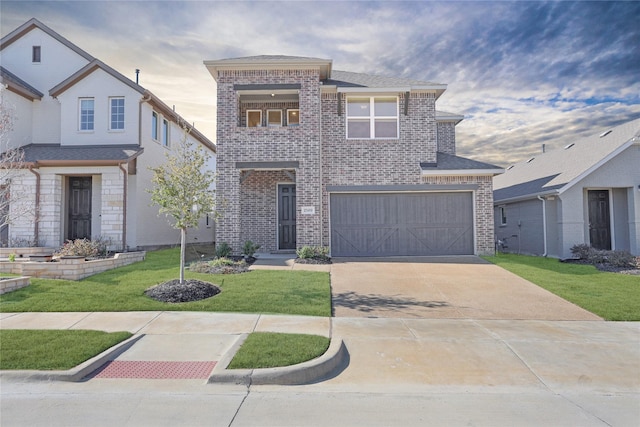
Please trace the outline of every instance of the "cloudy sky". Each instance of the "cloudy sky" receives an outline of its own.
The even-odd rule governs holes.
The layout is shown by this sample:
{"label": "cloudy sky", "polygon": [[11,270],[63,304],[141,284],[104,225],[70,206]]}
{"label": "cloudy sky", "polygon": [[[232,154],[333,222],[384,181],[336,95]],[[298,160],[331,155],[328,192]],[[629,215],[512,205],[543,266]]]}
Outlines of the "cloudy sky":
{"label": "cloudy sky", "polygon": [[362,1],[228,2],[214,1],[0,1],[0,29],[3,36],[33,16],[85,50],[135,81],[135,68],[141,69],[140,84],[160,97],[210,138],[215,139],[215,85],[202,60],[266,54],[280,54],[333,59],[333,69],[410,78],[448,84],[448,89],[437,103],[437,109],[465,115],[465,120],[457,126],[458,155],[506,166],[540,151],[544,142],[548,149],[559,148],[574,138],[598,133],[607,128],[640,117],[640,2],[608,2],[476,1],[472,2],[390,1],[378,2]]}

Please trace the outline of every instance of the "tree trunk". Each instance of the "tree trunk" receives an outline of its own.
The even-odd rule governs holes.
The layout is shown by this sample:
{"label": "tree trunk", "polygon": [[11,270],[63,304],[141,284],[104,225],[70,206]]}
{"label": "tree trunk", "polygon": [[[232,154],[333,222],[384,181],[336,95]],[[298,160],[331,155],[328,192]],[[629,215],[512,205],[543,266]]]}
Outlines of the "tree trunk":
{"label": "tree trunk", "polygon": [[180,284],[182,285],[184,282],[185,258],[186,250],[186,237],[187,229],[185,228],[181,228],[181,241],[180,264]]}

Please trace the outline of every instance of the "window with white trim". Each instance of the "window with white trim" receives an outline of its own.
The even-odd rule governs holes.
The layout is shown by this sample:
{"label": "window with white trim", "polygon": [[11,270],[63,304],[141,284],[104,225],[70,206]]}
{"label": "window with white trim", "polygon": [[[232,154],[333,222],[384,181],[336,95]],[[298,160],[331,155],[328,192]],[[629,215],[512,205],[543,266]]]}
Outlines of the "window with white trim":
{"label": "window with white trim", "polygon": [[374,97],[347,97],[347,104],[346,113],[347,121],[347,139],[398,139],[399,118],[398,109],[398,97],[382,96],[376,96]]}
{"label": "window with white trim", "polygon": [[249,127],[261,127],[262,125],[262,111],[260,110],[247,110],[246,115],[246,126]]}
{"label": "window with white trim", "polygon": [[94,116],[95,112],[94,105],[94,98],[79,98],[79,131],[94,131]]}
{"label": "window with white trim", "polygon": [[152,111],[151,130],[151,135],[153,139],[157,141],[158,139],[158,114],[154,111],[153,113]]}
{"label": "window with white trim", "polygon": [[162,123],[162,145],[167,146],[169,145],[169,124],[167,120],[163,118]]}
{"label": "window with white trim", "polygon": [[278,127],[282,126],[282,111],[280,110],[267,110],[267,123],[269,127]]}
{"label": "window with white trim", "polygon": [[125,116],[124,112],[125,106],[125,101],[124,97],[109,97],[110,109],[110,130],[124,130],[125,126]]}
{"label": "window with white trim", "polygon": [[299,126],[300,122],[300,114],[299,109],[288,109],[287,112],[287,126]]}

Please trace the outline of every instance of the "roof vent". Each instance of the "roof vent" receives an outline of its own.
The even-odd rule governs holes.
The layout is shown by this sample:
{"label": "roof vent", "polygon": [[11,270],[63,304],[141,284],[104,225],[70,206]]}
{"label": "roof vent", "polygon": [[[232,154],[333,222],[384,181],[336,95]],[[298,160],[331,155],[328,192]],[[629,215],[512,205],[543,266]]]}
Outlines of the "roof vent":
{"label": "roof vent", "polygon": [[575,144],[576,143],[571,143],[567,145],[564,148],[565,150],[570,148],[574,146]]}
{"label": "roof vent", "polygon": [[536,157],[534,157],[533,157],[529,159],[525,162],[528,163],[532,162],[535,158]]}
{"label": "roof vent", "polygon": [[612,131],[613,130],[608,130],[606,131],[601,134],[600,133],[600,138],[604,137],[611,133]]}

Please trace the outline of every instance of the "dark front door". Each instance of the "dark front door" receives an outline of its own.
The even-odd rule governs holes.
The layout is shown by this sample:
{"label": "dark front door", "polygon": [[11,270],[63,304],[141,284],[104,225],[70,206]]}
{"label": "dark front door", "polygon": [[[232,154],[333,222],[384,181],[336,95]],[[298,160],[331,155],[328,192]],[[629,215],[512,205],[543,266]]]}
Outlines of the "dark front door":
{"label": "dark front door", "polygon": [[279,241],[278,246],[279,249],[296,249],[296,186],[292,184],[278,185],[278,237]]}
{"label": "dark front door", "polygon": [[69,177],[69,198],[68,221],[68,233],[67,238],[71,240],[86,238],[91,238],[91,219],[92,177]]}
{"label": "dark front door", "polygon": [[597,249],[607,250],[611,250],[610,217],[609,194],[608,190],[588,190],[588,206],[589,224],[590,242],[591,246]]}

